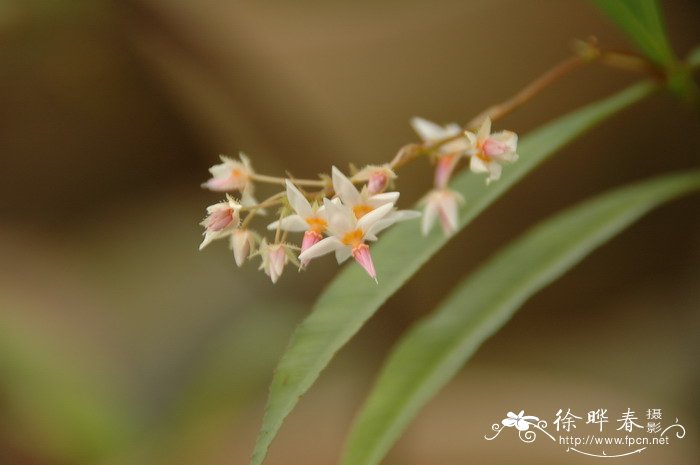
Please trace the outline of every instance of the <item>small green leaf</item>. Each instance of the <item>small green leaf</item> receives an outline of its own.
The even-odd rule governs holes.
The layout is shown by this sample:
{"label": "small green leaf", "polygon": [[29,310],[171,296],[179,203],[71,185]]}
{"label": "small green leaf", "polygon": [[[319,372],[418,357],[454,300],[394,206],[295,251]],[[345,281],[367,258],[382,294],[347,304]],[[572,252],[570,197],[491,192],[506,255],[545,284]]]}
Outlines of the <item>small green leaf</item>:
{"label": "small green leaf", "polygon": [[476,272],[461,282],[436,310],[409,330],[393,350],[351,432],[342,465],[377,465],[421,407],[453,377],[482,343],[504,325],[528,298],[558,278],[597,248],[653,208],[674,198],[700,188],[700,170],[696,172],[668,175],[615,190],[585,202],[541,223],[505,248]]}
{"label": "small green leaf", "polygon": [[[379,279],[378,285],[371,281],[360,267],[353,264],[345,267],[320,296],[310,314],[297,328],[274,374],[262,425],[251,460],[251,465],[261,465],[270,445],[285,419],[301,397],[312,385],[336,353],[364,324],[385,301],[406,283],[447,241],[440,231],[434,230],[427,238],[421,237],[416,222],[407,222],[395,226],[384,235],[378,243],[371,247]],[[501,180],[486,187],[483,178],[463,171],[452,183],[452,187],[463,194],[468,202],[461,208],[459,229],[464,228],[470,221],[502,195],[513,185],[559,149],[595,125],[650,94],[655,87],[651,82],[642,82],[601,101],[593,103],[545,125],[522,139],[518,149],[520,161],[504,170]]]}
{"label": "small green leaf", "polygon": [[677,61],[672,49],[665,30],[661,12],[656,0],[593,0],[595,4],[617,24],[650,60],[660,67],[668,69],[674,67]]}

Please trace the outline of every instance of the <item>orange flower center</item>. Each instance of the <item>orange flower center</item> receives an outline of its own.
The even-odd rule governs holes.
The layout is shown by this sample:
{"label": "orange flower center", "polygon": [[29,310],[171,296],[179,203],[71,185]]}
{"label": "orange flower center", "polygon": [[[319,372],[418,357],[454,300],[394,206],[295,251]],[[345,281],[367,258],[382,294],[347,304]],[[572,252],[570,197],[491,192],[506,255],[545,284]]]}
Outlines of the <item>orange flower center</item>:
{"label": "orange flower center", "polygon": [[306,221],[309,226],[309,229],[315,232],[322,233],[327,229],[327,223],[324,219],[317,217],[306,218]]}
{"label": "orange flower center", "polygon": [[354,214],[357,219],[361,219],[360,218],[373,210],[373,207],[370,206],[365,204],[354,205],[353,210]]}
{"label": "orange flower center", "polygon": [[354,248],[358,246],[362,243],[363,235],[364,237],[364,232],[360,229],[355,229],[355,230],[347,233],[343,236],[342,241],[344,245],[351,246]]}
{"label": "orange flower center", "polygon": [[475,155],[478,158],[488,163],[491,162],[491,157],[486,154],[483,149],[484,144],[486,140],[482,141],[478,141],[477,144],[477,151]]}

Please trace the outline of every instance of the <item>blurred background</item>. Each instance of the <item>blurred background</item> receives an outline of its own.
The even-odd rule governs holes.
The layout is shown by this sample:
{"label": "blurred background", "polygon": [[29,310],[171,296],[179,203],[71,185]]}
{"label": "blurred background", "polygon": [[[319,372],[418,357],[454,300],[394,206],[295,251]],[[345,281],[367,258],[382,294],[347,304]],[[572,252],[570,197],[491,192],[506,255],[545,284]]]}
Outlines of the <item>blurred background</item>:
{"label": "blurred background", "polygon": [[[604,47],[629,49],[626,39],[588,1],[359,1],[0,0],[0,464],[16,465],[210,465],[247,463],[260,422],[271,373],[294,327],[335,272],[333,260],[321,260],[302,275],[289,269],[275,286],[252,264],[238,270],[224,241],[198,253],[204,209],[221,196],[199,189],[219,155],[246,151],[260,173],[311,177],[331,167],[389,160],[401,145],[415,140],[407,121],[416,114],[442,123],[466,121],[487,106],[505,99],[570,53],[572,40],[595,35]],[[700,220],[697,195],[660,209],[605,246],[561,280],[531,300],[498,335],[486,343],[459,376],[419,416],[384,463],[395,464],[589,463],[590,459],[541,442],[527,446],[511,436],[490,443],[482,438],[511,409],[553,420],[559,407],[581,414],[603,406],[614,416],[630,407],[640,415],[649,408],[663,408],[665,425],[677,418],[689,430],[686,438],[615,463],[699,463]],[[339,356],[287,421],[270,452],[268,464],[335,464],[346,432],[388,350],[407,326],[431,310],[458,279],[532,224],[598,191],[663,172],[697,166],[700,145],[698,117],[667,95],[659,94],[620,114],[562,151],[519,185],[455,239],[390,301]],[[498,125],[522,134],[559,115],[624,87],[639,76],[593,65],[560,82]],[[662,2],[673,45],[681,57],[700,41],[700,5],[690,0]],[[409,207],[429,187],[429,167],[416,162],[401,172],[402,207]]]}

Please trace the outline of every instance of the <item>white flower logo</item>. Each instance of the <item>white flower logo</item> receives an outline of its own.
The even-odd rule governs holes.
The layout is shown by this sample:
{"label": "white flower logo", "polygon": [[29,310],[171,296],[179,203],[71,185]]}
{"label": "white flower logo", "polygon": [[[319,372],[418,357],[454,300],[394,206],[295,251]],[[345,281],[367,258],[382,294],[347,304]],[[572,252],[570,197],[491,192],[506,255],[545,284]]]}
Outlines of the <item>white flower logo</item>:
{"label": "white flower logo", "polygon": [[520,431],[527,431],[531,425],[531,421],[538,422],[539,418],[535,416],[524,416],[524,410],[521,410],[517,415],[512,412],[507,412],[507,418],[503,419],[502,422],[503,426],[508,427],[514,427]]}

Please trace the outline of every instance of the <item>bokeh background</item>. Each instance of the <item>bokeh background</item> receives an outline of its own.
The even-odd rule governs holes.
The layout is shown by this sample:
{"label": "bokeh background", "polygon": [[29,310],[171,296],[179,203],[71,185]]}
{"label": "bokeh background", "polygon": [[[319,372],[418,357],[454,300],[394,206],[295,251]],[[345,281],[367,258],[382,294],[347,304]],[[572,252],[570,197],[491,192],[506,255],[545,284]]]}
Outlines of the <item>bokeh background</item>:
{"label": "bokeh background", "polygon": [[[293,329],[335,271],[333,260],[321,260],[302,275],[289,269],[275,287],[252,264],[238,270],[224,242],[198,252],[204,208],[220,198],[198,188],[219,153],[248,152],[257,171],[310,177],[331,167],[388,160],[401,145],[415,140],[407,121],[416,114],[440,122],[464,122],[490,104],[503,100],[569,53],[573,39],[595,35],[605,47],[630,48],[624,37],[589,2],[576,0],[402,1],[52,0],[0,0],[0,463],[11,465],[213,465],[246,463],[261,419],[270,375]],[[509,436],[490,443],[482,438],[511,409],[551,420],[559,407],[579,413],[608,407],[611,421],[624,409],[663,408],[665,425],[677,418],[689,430],[686,438],[616,463],[699,463],[700,209],[694,195],[654,212],[527,303],[506,328],[484,345],[456,379],[419,416],[384,463],[395,464],[590,463],[544,441],[528,446]],[[662,93],[626,111],[562,151],[514,189],[459,236],[389,302],[337,358],[291,416],[270,451],[268,464],[334,464],[351,422],[388,350],[410,323],[429,312],[457,280],[529,226],[572,203],[605,189],[658,173],[697,166],[700,147],[698,116]],[[498,125],[523,134],[558,115],[624,87],[639,76],[593,65],[562,81]],[[683,57],[700,39],[700,5],[690,0],[662,2],[674,48]],[[410,206],[429,186],[429,167],[416,162],[401,173],[402,206]]]}

